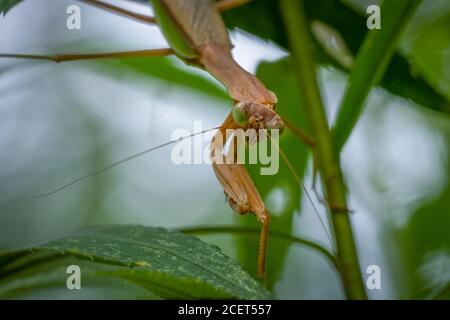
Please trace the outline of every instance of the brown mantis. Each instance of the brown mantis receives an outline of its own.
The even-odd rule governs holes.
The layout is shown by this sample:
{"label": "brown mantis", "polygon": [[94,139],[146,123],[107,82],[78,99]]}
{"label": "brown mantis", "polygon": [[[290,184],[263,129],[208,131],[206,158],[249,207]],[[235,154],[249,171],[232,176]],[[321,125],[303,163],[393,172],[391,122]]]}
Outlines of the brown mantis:
{"label": "brown mantis", "polygon": [[[187,63],[203,68],[224,84],[233,100],[233,109],[219,128],[211,143],[211,158],[215,159],[218,154],[223,160],[227,156],[223,154],[223,139],[218,138],[225,135],[226,129],[234,129],[241,128],[246,129],[283,130],[284,122],[274,110],[277,100],[276,95],[269,90],[253,75],[244,70],[239,64],[235,62],[231,54],[232,47],[227,30],[220,16],[219,10],[229,9],[246,1],[240,0],[225,0],[215,3],[209,0],[153,0],[152,3],[155,10],[156,18],[146,17],[108,4],[100,1],[86,0],[81,1],[148,23],[158,23],[172,48],[144,50],[128,52],[57,55],[52,56],[34,55],[0,54],[1,57],[23,58],[48,60],[57,62],[90,59],[136,56],[162,56],[174,54]],[[230,206],[239,214],[253,213],[262,225],[259,244],[259,255],[257,265],[257,276],[263,276],[265,272],[265,263],[267,252],[267,243],[270,220],[270,215],[264,204],[258,191],[244,165],[236,163],[218,163],[213,160],[212,165],[215,173],[226,194]],[[119,162],[121,163],[137,156],[136,155]],[[97,172],[103,171],[111,167],[111,165]],[[70,183],[81,180],[84,176]]]}

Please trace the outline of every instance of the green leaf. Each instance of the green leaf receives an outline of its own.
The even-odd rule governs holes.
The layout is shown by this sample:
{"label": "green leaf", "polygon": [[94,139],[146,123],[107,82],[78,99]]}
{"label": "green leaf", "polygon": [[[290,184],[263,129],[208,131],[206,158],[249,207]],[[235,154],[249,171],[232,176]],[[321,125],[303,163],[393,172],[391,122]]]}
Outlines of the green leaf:
{"label": "green leaf", "polygon": [[[437,197],[423,204],[413,212],[406,225],[396,233],[397,239],[400,246],[399,250],[402,254],[405,262],[405,277],[409,280],[411,289],[412,296],[401,297],[408,299],[423,299],[429,297],[450,299],[450,270],[448,266],[450,265],[450,234],[447,229],[450,224],[450,189],[447,185]],[[450,168],[450,163],[448,163],[444,172],[449,172]],[[449,141],[450,135],[447,133],[446,141]]]}
{"label": "green leaf", "polygon": [[431,299],[436,300],[450,300],[450,280],[447,284],[435,292],[431,297]]}
{"label": "green leaf", "polygon": [[13,7],[22,1],[23,0],[0,0],[0,15],[4,15]]}
{"label": "green leaf", "polygon": [[[80,230],[59,239],[25,249],[0,254],[0,293],[6,294],[10,290],[16,290],[32,283],[37,287],[41,278],[43,286],[46,282],[64,284],[59,281],[57,276],[46,274],[56,266],[67,266],[62,258],[73,257],[90,262],[85,271],[82,267],[81,273],[90,276],[104,276],[124,279],[146,289],[154,295],[164,298],[219,298],[264,299],[270,298],[270,294],[238,264],[222,253],[218,247],[206,243],[194,237],[163,229],[132,225],[103,225]],[[35,278],[38,273],[47,275],[40,278]]]}

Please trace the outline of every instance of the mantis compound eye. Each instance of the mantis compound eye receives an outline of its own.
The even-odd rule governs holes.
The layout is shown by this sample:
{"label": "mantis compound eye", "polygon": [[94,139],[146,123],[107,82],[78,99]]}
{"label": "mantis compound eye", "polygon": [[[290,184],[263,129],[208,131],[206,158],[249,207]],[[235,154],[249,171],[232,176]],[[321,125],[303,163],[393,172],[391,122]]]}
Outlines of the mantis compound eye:
{"label": "mantis compound eye", "polygon": [[239,125],[243,127],[247,124],[248,119],[247,112],[247,103],[243,102],[238,102],[233,106],[232,115],[235,122]]}

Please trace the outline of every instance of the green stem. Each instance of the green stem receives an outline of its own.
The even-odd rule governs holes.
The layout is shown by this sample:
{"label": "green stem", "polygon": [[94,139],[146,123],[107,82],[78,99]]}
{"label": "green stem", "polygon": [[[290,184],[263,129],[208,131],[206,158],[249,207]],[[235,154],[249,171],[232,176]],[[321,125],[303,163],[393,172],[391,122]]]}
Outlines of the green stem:
{"label": "green stem", "polygon": [[316,64],[314,58],[314,51],[309,30],[309,25],[304,13],[301,1],[280,0],[281,10],[284,20],[291,49],[293,66],[298,78],[299,90],[303,104],[307,110],[312,129],[315,136],[317,161],[325,189],[332,220],[337,246],[337,256],[341,278],[346,296],[350,299],[368,299],[365,291],[352,232],[346,201],[346,189],[341,171],[338,157],[333,148],[332,139],[316,78]]}
{"label": "green stem", "polygon": [[[179,231],[183,233],[190,234],[211,234],[215,233],[250,234],[258,235],[260,232],[259,228],[244,227],[226,226],[203,226],[199,227],[188,227],[177,229]],[[338,270],[338,264],[334,255],[328,250],[323,246],[315,242],[302,238],[296,237],[291,235],[276,231],[270,231],[269,237],[274,237],[295,243],[298,243],[308,247],[318,252],[327,258],[332,264]]]}

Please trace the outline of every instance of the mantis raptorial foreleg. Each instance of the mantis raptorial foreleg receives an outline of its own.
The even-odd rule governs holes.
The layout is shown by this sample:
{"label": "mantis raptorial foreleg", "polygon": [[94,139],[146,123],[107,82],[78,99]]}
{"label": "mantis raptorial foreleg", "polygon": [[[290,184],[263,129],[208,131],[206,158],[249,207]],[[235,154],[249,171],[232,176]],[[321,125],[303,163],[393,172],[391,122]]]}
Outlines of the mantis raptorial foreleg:
{"label": "mantis raptorial foreleg", "polygon": [[[262,226],[259,243],[259,252],[257,266],[257,275],[262,278],[265,273],[265,261],[267,253],[267,243],[270,220],[270,215],[265,206],[251,178],[243,164],[236,163],[236,158],[232,159],[232,163],[226,163],[227,157],[223,152],[223,147],[226,142],[226,129],[238,129],[240,126],[235,123],[230,113],[213,138],[211,144],[211,151],[212,165],[215,173],[219,181],[223,187],[230,206],[239,214],[253,213],[262,224]],[[236,156],[236,151],[237,145],[233,143],[233,155]]]}

